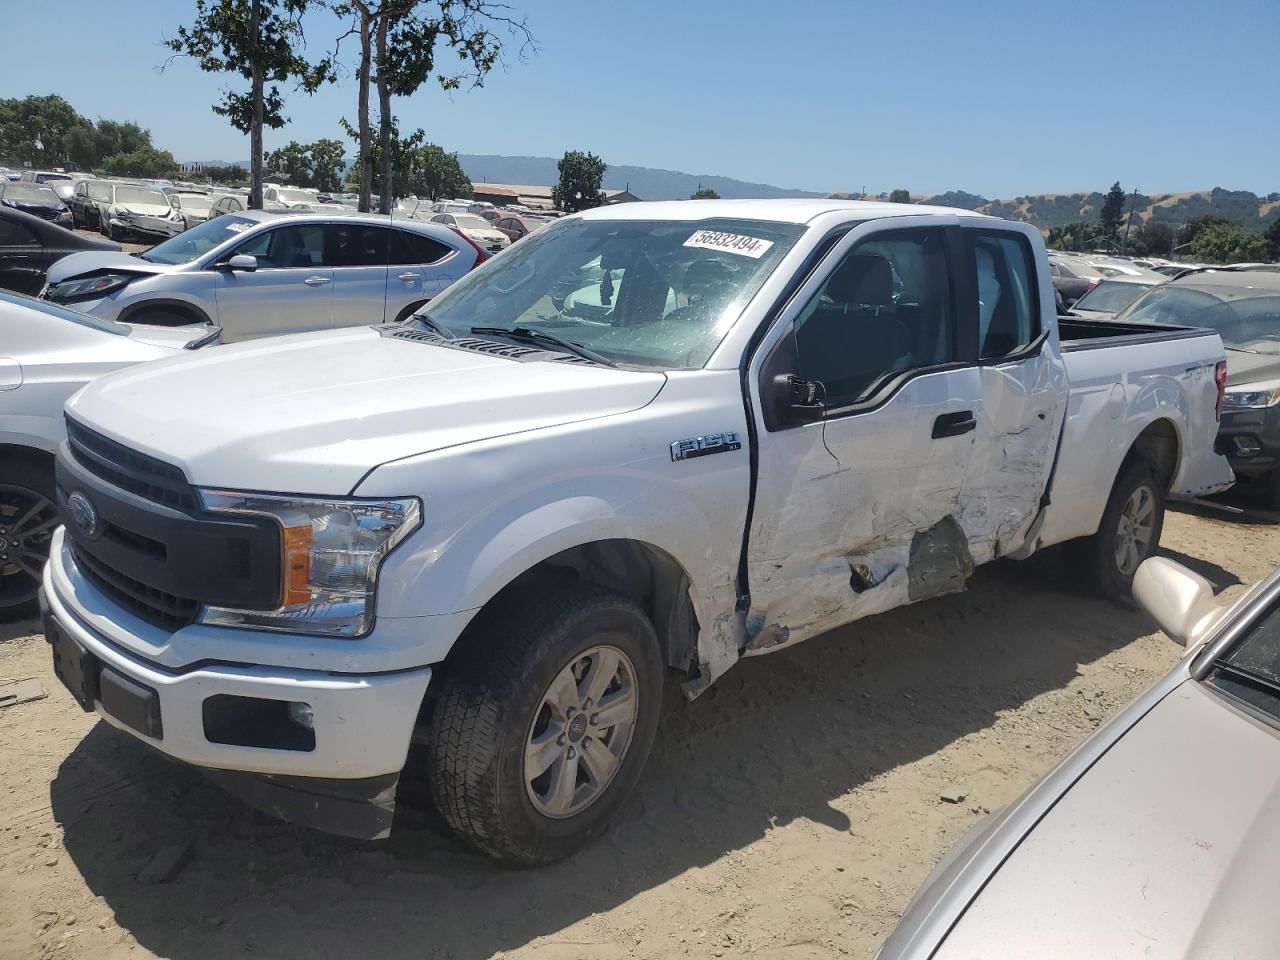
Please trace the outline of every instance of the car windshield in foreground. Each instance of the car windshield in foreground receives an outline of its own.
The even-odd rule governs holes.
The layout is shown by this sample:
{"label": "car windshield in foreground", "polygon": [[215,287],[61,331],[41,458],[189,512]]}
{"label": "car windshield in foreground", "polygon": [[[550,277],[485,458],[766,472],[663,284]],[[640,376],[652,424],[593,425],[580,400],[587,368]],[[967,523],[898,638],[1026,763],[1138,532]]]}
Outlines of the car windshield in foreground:
{"label": "car windshield in foreground", "polygon": [[50,187],[11,183],[4,186],[3,193],[3,198],[29,203],[59,204],[60,200],[55,191]]}
{"label": "car windshield in foreground", "polygon": [[112,335],[126,336],[131,332],[131,328],[124,324],[86,314],[42,300],[5,290],[0,290],[0,303],[10,304],[39,312],[52,317]]}
{"label": "car windshield in foreground", "polygon": [[169,206],[168,197],[161,191],[129,186],[121,186],[116,188],[116,194],[115,203],[120,204],[141,204]]}
{"label": "car windshield in foreground", "polygon": [[227,214],[198,224],[138,255],[140,259],[152,262],[177,265],[190,262],[254,225],[254,220]]}
{"label": "car windshield in foreground", "polygon": [[1258,291],[1243,285],[1238,288],[1214,284],[1210,290],[1177,284],[1164,284],[1152,288],[1117,318],[1128,322],[1207,327],[1216,331],[1227,348],[1251,353],[1280,355],[1280,295],[1256,295]]}
{"label": "car windshield in foreground", "polygon": [[1149,288],[1145,285],[1120,281],[1104,281],[1081,297],[1074,305],[1073,310],[1081,310],[1117,313],[1122,310]]}
{"label": "car windshield in foreground", "polygon": [[567,220],[529,236],[434,299],[430,305],[430,321],[456,335],[468,336],[473,328],[543,331],[617,363],[664,369],[701,368],[740,313],[805,229],[799,225],[724,218],[700,221]]}

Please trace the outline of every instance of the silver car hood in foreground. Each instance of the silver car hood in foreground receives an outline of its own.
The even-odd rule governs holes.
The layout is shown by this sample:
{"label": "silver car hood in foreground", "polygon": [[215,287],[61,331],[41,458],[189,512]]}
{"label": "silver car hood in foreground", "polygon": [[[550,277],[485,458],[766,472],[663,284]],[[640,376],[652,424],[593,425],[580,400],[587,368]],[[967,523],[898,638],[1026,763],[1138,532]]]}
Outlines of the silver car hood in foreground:
{"label": "silver car hood in foreground", "polygon": [[1000,866],[933,955],[936,960],[1047,957],[1093,960],[1100,958],[1260,958],[1276,956],[1280,933],[1280,913],[1273,912],[1274,881],[1280,861],[1280,734],[1239,712],[1197,681],[1186,680],[1170,692],[1124,735],[1070,788]]}
{"label": "silver car hood in foreground", "polygon": [[110,270],[134,273],[147,273],[158,274],[174,271],[175,265],[149,262],[122,252],[106,251],[101,252],[87,251],[69,255],[57,261],[48,268],[47,279],[50,284],[56,284],[69,278],[99,270]]}

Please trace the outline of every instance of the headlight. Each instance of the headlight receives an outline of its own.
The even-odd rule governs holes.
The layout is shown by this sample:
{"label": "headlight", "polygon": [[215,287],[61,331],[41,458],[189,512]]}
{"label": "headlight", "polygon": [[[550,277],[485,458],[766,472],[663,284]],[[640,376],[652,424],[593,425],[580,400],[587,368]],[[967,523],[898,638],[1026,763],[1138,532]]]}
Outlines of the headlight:
{"label": "headlight", "polygon": [[197,620],[216,625],[346,637],[364,636],[373,626],[376,583],[379,567],[386,555],[421,523],[421,502],[416,498],[388,500],[329,499],[319,500],[201,489],[202,506],[209,511],[271,516],[280,526],[282,534],[280,606],[273,610],[243,610],[205,606]]}
{"label": "headlight", "polygon": [[1264,408],[1274,406],[1280,402],[1280,382],[1270,382],[1261,384],[1250,385],[1253,389],[1239,390],[1228,389],[1224,396],[1224,407],[1230,409],[1253,408]]}
{"label": "headlight", "polygon": [[49,292],[50,301],[65,303],[102,297],[121,288],[136,278],[131,275],[114,275],[108,274],[84,278],[68,280],[51,286]]}

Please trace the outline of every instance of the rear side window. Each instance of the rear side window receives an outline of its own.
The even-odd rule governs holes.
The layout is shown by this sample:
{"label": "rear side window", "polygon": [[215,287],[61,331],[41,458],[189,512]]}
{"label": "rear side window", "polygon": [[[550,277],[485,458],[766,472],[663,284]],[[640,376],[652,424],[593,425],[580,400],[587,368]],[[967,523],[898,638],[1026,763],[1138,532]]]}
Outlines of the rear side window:
{"label": "rear side window", "polygon": [[434,264],[445,258],[454,252],[453,248],[433,239],[413,232],[396,230],[393,232],[392,255],[392,262],[398,265],[411,265]]}
{"label": "rear side window", "polygon": [[326,257],[329,266],[338,267],[363,266],[386,266],[389,262],[390,231],[386,227],[354,223],[346,224],[330,224],[327,229],[329,240],[329,247]]}
{"label": "rear side window", "polygon": [[0,219],[0,247],[15,246],[24,246],[39,245],[39,241],[35,233],[25,226],[5,219]]}
{"label": "rear side window", "polygon": [[1013,234],[976,232],[973,238],[978,297],[979,359],[994,359],[1014,354],[1027,347],[1039,336],[1040,330],[1038,302],[1030,247],[1025,238]]}

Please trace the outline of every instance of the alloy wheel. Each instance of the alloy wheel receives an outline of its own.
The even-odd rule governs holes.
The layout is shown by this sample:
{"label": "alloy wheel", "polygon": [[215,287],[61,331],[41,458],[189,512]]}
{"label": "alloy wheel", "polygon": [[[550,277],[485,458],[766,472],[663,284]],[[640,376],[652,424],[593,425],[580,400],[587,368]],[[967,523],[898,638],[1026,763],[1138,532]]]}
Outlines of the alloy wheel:
{"label": "alloy wheel", "polygon": [[1133,575],[1142,561],[1150,554],[1155,524],[1155,498],[1148,486],[1144,484],[1134,489],[1120,514],[1115,542],[1115,560],[1120,573],[1127,577]]}
{"label": "alloy wheel", "polygon": [[22,605],[36,598],[38,592],[54,529],[61,523],[54,504],[42,495],[25,487],[0,484],[0,608]]}

